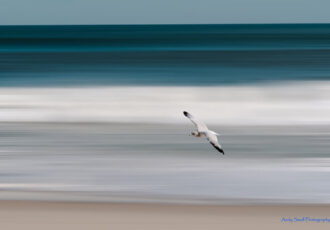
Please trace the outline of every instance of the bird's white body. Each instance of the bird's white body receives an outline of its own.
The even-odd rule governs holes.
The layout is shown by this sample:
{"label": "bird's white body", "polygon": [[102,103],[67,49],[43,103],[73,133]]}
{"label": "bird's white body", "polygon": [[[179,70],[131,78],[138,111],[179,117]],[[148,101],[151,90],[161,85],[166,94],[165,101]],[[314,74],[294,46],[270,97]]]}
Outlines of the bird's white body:
{"label": "bird's white body", "polygon": [[220,152],[223,154],[224,154],[224,152],[221,146],[218,141],[217,137],[219,134],[215,132],[208,129],[206,125],[202,122],[198,120],[188,112],[184,111],[184,115],[191,120],[194,125],[195,125],[197,129],[198,130],[191,133],[191,134],[196,137],[206,137],[210,144]]}

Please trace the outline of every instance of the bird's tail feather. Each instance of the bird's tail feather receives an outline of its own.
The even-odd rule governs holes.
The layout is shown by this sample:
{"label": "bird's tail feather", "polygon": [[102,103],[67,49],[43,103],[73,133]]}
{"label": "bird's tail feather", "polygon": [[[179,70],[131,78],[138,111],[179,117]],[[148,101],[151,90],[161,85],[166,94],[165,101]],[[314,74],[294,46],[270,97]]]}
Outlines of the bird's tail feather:
{"label": "bird's tail feather", "polygon": [[208,131],[215,135],[220,136],[220,134],[210,130]]}

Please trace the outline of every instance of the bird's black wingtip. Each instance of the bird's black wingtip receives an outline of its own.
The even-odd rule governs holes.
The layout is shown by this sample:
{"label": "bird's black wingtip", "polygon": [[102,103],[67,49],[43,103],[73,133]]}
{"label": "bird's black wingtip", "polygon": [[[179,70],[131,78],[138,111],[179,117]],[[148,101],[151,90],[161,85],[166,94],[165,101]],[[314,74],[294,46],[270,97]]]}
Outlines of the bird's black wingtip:
{"label": "bird's black wingtip", "polygon": [[184,111],[183,110],[183,114],[186,116],[188,116],[188,112]]}
{"label": "bird's black wingtip", "polygon": [[216,149],[221,153],[224,155],[225,155],[225,153],[222,148],[221,148],[217,146],[211,142],[210,142],[212,146]]}
{"label": "bird's black wingtip", "polygon": [[218,151],[224,155],[225,155],[225,151],[224,153],[223,149],[219,148],[216,148]]}

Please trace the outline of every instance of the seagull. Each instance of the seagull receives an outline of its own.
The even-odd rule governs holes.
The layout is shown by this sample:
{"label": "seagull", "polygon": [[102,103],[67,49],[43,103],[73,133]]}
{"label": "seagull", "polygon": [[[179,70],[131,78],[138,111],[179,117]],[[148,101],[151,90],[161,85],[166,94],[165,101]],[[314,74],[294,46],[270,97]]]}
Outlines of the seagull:
{"label": "seagull", "polygon": [[205,124],[197,119],[189,113],[185,111],[183,112],[184,116],[185,116],[190,119],[192,123],[196,126],[197,129],[198,130],[193,132],[190,134],[196,137],[206,137],[210,144],[221,153],[224,155],[224,152],[221,146],[218,142],[217,136],[219,135],[219,134],[213,131],[209,130]]}

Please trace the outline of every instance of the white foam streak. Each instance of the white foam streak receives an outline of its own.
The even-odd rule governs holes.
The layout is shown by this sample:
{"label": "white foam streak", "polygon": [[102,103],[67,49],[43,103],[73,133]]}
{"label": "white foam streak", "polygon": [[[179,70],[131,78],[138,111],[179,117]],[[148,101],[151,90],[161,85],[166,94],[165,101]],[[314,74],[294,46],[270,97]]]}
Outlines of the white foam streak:
{"label": "white foam streak", "polygon": [[330,82],[292,82],[287,84],[267,85],[238,86],[200,87],[144,87],[134,86],[69,88],[0,88],[0,121],[32,121],[36,122],[53,121],[81,122],[85,121],[126,122],[186,122],[181,114],[183,110],[189,111],[209,123],[226,124],[330,124]]}

